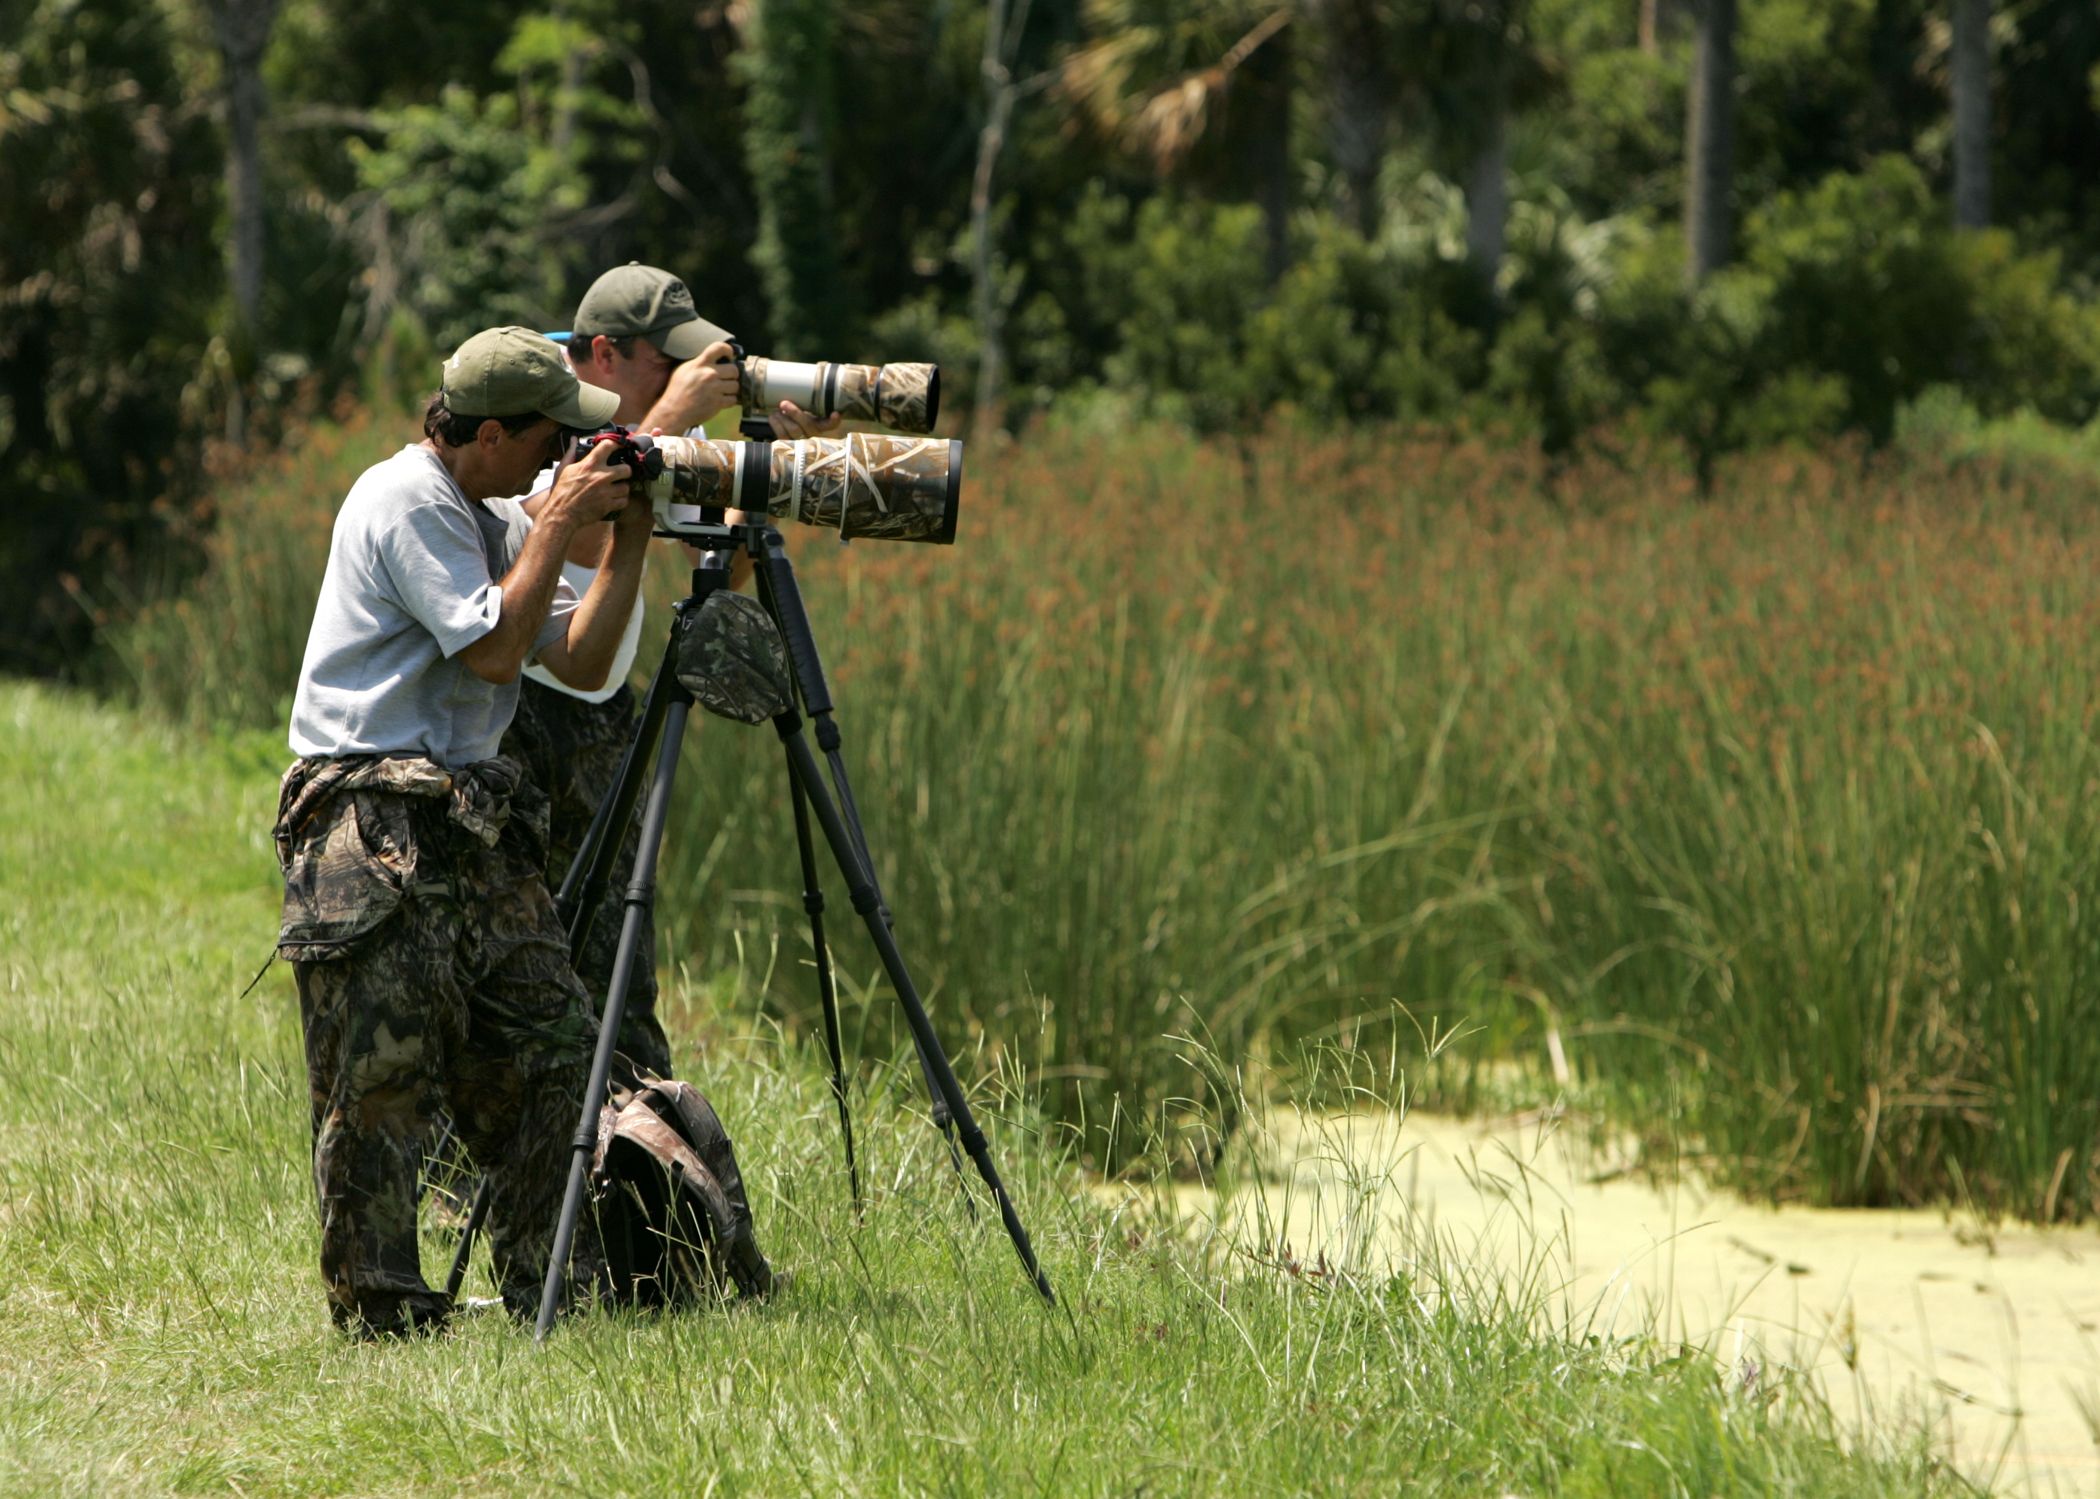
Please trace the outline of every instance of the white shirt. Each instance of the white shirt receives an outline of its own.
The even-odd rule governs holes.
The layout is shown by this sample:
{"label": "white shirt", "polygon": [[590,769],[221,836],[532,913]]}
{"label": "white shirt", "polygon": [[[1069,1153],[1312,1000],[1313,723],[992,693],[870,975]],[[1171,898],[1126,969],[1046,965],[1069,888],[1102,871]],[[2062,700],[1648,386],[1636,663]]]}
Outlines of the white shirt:
{"label": "white shirt", "polygon": [[[566,695],[591,703],[603,703],[626,685],[638,647],[644,610],[644,603],[639,589],[604,687],[591,691],[580,690],[562,682],[542,665],[526,665],[523,675]],[[580,601],[599,571],[590,566],[564,561],[562,576]],[[540,494],[551,486],[554,471],[551,467],[542,472],[530,494]]]}

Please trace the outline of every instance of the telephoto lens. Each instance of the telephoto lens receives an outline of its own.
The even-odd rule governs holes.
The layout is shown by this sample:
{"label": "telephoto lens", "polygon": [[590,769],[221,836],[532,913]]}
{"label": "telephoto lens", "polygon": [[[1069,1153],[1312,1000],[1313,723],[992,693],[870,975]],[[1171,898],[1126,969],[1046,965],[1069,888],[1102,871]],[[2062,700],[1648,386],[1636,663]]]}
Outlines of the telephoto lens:
{"label": "telephoto lens", "polygon": [[695,530],[711,523],[702,510],[741,509],[840,531],[844,537],[951,544],[956,530],[962,471],[962,443],[953,440],[856,433],[843,437],[762,443],[674,437],[656,438],[653,450],[662,460],[661,475],[644,485],[662,530],[675,533]]}
{"label": "telephoto lens", "polygon": [[740,399],[747,412],[769,411],[785,400],[818,417],[837,416],[874,423],[911,435],[932,432],[939,406],[939,370],[934,364],[904,363],[877,366],[820,362],[812,364],[760,358],[745,358],[740,361]]}

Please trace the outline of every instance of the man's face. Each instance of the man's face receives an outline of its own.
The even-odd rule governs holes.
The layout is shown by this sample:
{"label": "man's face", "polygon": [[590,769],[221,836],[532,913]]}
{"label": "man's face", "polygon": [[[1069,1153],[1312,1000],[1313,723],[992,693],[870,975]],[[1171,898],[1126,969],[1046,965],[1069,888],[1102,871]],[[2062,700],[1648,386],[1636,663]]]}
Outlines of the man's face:
{"label": "man's face", "polygon": [[662,395],[677,364],[646,337],[637,336],[625,341],[625,353],[610,339],[600,335],[593,338],[590,355],[576,367],[580,379],[616,394],[621,402],[613,420],[629,426],[641,420]]}
{"label": "man's face", "polygon": [[[513,434],[503,431],[500,423],[485,423],[477,439],[483,453],[489,494],[503,496],[523,494],[528,491],[538,473],[558,459],[562,428],[553,420],[544,417]],[[495,432],[494,441],[488,440],[491,427]]]}

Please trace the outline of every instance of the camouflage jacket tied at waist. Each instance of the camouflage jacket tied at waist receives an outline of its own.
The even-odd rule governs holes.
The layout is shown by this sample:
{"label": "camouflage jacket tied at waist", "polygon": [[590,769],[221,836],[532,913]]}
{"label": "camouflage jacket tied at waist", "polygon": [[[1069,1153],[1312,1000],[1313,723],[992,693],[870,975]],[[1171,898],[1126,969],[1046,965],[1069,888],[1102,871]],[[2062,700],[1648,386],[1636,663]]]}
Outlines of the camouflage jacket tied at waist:
{"label": "camouflage jacket tied at waist", "polygon": [[449,887],[446,849],[425,847],[418,830],[441,803],[443,819],[491,850],[513,823],[543,848],[548,806],[516,761],[502,755],[451,771],[423,757],[369,755],[295,760],[282,779],[273,839],[285,883],[278,950],[289,961],[323,961],[347,956],[417,889]]}

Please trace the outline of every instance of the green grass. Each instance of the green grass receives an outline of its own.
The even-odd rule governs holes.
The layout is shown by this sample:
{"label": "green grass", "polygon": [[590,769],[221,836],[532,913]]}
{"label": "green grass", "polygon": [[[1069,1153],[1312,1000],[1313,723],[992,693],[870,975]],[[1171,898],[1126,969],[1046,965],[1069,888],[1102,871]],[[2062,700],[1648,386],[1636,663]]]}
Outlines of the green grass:
{"label": "green grass", "polygon": [[845,1209],[828,1096],[811,1058],[731,986],[680,1010],[680,1049],[738,1137],[767,1247],[798,1279],[777,1306],[656,1319],[601,1315],[564,1326],[546,1349],[495,1317],[427,1342],[356,1346],[328,1328],[318,1282],[295,1008],[282,967],[241,998],[273,935],[274,872],[265,837],[280,756],[272,734],[202,740],[35,687],[0,684],[0,1491],[31,1493],[715,1492],[981,1493],[1916,1494],[1950,1488],[1907,1438],[1876,1459],[1842,1455],[1817,1407],[1780,1380],[1749,1394],[1722,1383],[1704,1355],[1542,1336],[1548,1310],[1429,1252],[1325,1281],[1290,1276],[1103,1208],[976,1053],[962,1060],[1063,1305],[1051,1313],[1034,1302],[996,1225],[967,1221],[902,1071],[873,1066],[862,1105],[872,1202],[863,1227]]}

